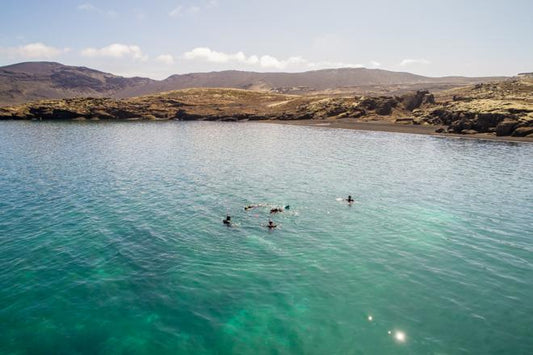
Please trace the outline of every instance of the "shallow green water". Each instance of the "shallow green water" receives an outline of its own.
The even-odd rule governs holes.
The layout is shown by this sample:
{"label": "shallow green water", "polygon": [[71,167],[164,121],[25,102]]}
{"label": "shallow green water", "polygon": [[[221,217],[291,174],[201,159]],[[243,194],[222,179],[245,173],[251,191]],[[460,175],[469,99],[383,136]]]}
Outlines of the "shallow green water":
{"label": "shallow green water", "polygon": [[[3,122],[0,131],[0,353],[219,354],[448,354],[533,354],[533,145],[445,139],[421,136],[247,123],[65,123]],[[270,217],[266,207],[244,212],[243,206],[254,203],[291,206],[290,210],[272,217],[280,228],[269,232],[264,226]],[[238,225],[229,229],[220,222],[228,212]],[[337,198],[352,194],[358,202],[350,207]]]}

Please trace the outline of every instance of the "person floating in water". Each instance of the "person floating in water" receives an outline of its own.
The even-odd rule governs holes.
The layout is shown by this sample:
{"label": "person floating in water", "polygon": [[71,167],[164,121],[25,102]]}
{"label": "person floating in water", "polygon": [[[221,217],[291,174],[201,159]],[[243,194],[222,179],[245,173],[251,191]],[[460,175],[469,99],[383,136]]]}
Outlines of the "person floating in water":
{"label": "person floating in water", "polygon": [[226,226],[231,226],[231,216],[227,215],[225,219],[223,220],[223,224],[228,225]]}
{"label": "person floating in water", "polygon": [[269,229],[273,229],[277,227],[276,223],[275,225],[274,222],[271,220],[270,219],[267,226]]}
{"label": "person floating in water", "polygon": [[349,204],[351,204],[355,201],[354,200],[350,194],[346,200]]}
{"label": "person floating in water", "polygon": [[[252,209],[260,207],[270,207],[273,205],[265,204],[252,204],[244,206],[244,210],[247,211],[251,209]],[[287,206],[273,208],[270,210],[272,214],[273,213],[282,212],[283,210],[287,210],[291,207],[289,205],[285,205]]]}
{"label": "person floating in water", "polygon": [[285,205],[287,206],[281,207],[272,208],[270,211],[271,214],[275,213],[284,212],[282,211],[290,209],[290,205]]}
{"label": "person floating in water", "polygon": [[244,207],[244,210],[247,211],[247,210],[259,207],[262,207],[266,205],[263,204],[250,204],[252,205],[248,205]]}

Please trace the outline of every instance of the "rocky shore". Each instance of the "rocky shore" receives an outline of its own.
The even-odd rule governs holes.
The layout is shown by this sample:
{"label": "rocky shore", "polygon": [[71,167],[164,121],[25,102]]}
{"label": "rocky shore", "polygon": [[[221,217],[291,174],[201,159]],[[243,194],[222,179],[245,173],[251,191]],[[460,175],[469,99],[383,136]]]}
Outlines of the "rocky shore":
{"label": "rocky shore", "polygon": [[439,133],[524,137],[533,138],[533,79],[525,76],[503,81],[453,89],[434,95],[424,90],[399,96],[355,97],[341,97],[321,95],[285,95],[276,93],[233,89],[188,89],[126,99],[82,98],[40,101],[16,106],[0,107],[0,120],[198,120],[221,121],[260,120],[279,120],[286,121],[305,120],[351,122],[357,123],[376,122],[406,126],[420,126],[431,127]]}

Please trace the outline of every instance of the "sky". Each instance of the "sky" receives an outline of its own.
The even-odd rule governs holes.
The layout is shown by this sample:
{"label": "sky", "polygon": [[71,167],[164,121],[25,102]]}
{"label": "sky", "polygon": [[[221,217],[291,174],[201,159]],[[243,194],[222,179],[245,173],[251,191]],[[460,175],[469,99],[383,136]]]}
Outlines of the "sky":
{"label": "sky", "polygon": [[27,61],[54,61],[69,65],[84,66],[123,76],[142,76],[161,80],[173,74],[234,69],[264,72],[297,72],[328,68],[361,67],[410,72],[430,76],[462,75],[467,76],[500,76],[533,71],[533,0],[363,0],[152,0],[108,1],[42,0],[0,0],[0,66]]}

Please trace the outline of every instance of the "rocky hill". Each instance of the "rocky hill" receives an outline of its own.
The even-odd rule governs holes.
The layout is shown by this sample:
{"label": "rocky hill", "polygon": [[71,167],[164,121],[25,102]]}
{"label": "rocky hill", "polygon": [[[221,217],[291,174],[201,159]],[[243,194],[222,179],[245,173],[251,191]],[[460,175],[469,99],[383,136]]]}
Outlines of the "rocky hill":
{"label": "rocky hill", "polygon": [[125,78],[83,67],[66,66],[58,63],[46,62],[29,62],[0,67],[0,104],[22,103],[35,100],[80,97],[113,97],[119,92],[128,88],[139,86],[145,86],[154,80],[143,78]]}
{"label": "rocky hill", "polygon": [[394,97],[333,97],[321,95],[291,95],[236,89],[199,88],[195,89],[187,89],[126,99],[92,98],[76,98],[57,100],[46,100],[15,106],[0,107],[0,120],[164,120],[232,120],[302,120],[306,119],[319,120],[348,118],[365,120],[376,119],[393,121],[398,118],[410,115],[414,110],[434,104],[434,96],[425,91]]}
{"label": "rocky hill", "polygon": [[421,112],[414,112],[428,124],[439,124],[448,126],[447,132],[465,134],[490,133],[499,136],[506,136],[510,135],[519,137],[528,136],[533,136],[533,77],[523,76],[502,81],[482,84],[450,90],[439,94],[440,104],[428,110]]}
{"label": "rocky hill", "polygon": [[493,136],[533,137],[533,78],[518,77],[502,81],[472,85],[467,87],[450,90],[434,95],[424,90],[396,96],[356,96],[340,97],[324,95],[292,95],[237,89],[187,89],[124,99],[96,98],[75,98],[59,100],[48,100],[0,108],[0,120],[211,120],[228,121],[251,120],[321,120],[331,122],[342,120],[347,124],[366,122],[384,122],[405,125],[433,127],[440,133]]}
{"label": "rocky hill", "polygon": [[394,72],[376,69],[354,68],[320,70],[301,73],[262,73],[238,71],[229,71],[175,75],[160,81],[140,77],[126,78],[83,67],[66,66],[58,63],[46,62],[30,62],[0,67],[0,105],[18,104],[36,100],[86,97],[107,98],[125,98],[188,88],[232,88],[258,90],[287,94],[314,94],[318,93],[344,95],[351,94],[356,95],[399,94],[414,90],[427,89],[435,91],[475,83],[487,82],[495,78],[475,78],[455,77],[431,78],[408,73]]}

